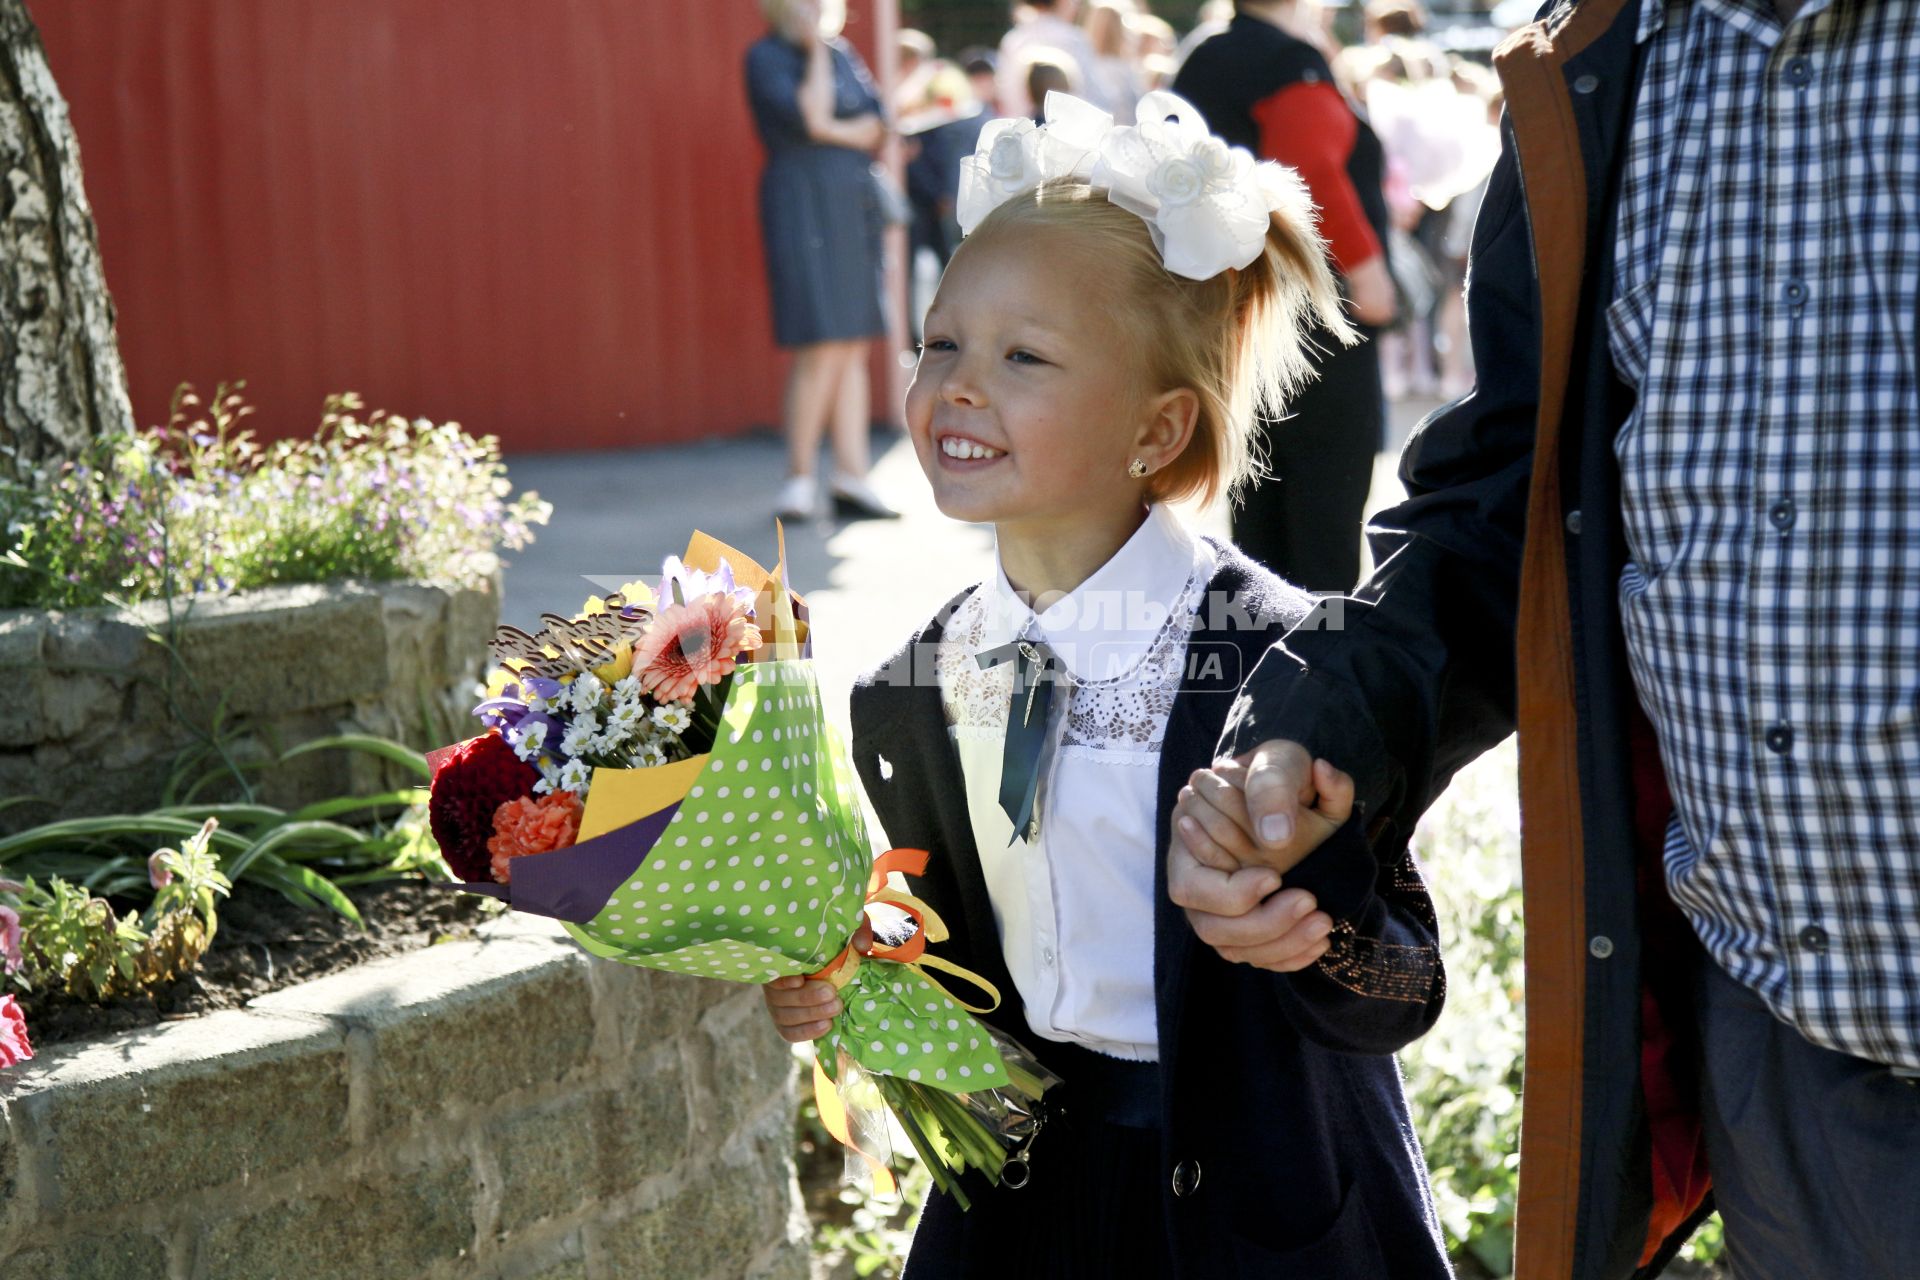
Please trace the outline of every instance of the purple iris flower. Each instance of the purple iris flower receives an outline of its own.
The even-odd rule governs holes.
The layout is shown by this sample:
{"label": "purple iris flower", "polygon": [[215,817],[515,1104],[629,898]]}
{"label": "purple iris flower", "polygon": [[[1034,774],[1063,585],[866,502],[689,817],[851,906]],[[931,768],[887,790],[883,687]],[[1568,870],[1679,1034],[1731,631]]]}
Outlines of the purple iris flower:
{"label": "purple iris flower", "polygon": [[754,602],[754,592],[749,588],[737,585],[729,564],[722,559],[718,573],[708,573],[688,566],[677,557],[670,557],[664,562],[659,597],[662,606],[691,600],[718,593],[731,598],[750,609]]}
{"label": "purple iris flower", "polygon": [[517,748],[536,725],[544,726],[544,735],[540,740],[539,758],[557,761],[561,760],[559,744],[566,731],[566,722],[544,713],[528,711],[513,728],[501,730],[507,742]]}
{"label": "purple iris flower", "polygon": [[500,730],[504,733],[517,727],[532,712],[518,696],[506,695],[484,701],[473,708],[471,713],[478,718],[487,728]]}

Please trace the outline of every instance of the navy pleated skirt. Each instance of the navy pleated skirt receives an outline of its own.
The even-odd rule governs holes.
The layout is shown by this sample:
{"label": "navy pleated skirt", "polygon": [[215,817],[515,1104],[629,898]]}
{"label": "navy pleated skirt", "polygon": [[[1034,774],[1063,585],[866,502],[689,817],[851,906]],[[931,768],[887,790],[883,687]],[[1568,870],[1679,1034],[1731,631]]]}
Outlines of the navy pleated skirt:
{"label": "navy pleated skirt", "polygon": [[776,342],[783,347],[881,336],[885,332],[882,238],[884,222],[867,155],[834,146],[804,146],[772,152],[760,182],[761,220]]}
{"label": "navy pleated skirt", "polygon": [[964,1277],[1030,1277],[1034,1280],[1097,1280],[1164,1275],[1171,1272],[1161,1193],[1166,1176],[1157,1121],[1157,1069],[1149,1064],[1122,1064],[1070,1046],[1048,1044],[1047,1063],[1063,1075],[1064,1113],[1050,1120],[1033,1144],[1030,1179],[1024,1187],[992,1186],[974,1176],[964,1183],[973,1208],[963,1211],[951,1196],[931,1191],[914,1236],[903,1280],[957,1280]]}

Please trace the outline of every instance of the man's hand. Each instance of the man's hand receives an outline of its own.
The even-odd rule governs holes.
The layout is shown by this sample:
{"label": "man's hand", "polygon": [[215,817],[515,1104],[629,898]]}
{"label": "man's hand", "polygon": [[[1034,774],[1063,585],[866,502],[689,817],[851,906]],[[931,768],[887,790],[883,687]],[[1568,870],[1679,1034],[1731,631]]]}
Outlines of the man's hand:
{"label": "man's hand", "polygon": [[1168,878],[1170,899],[1184,909],[1196,935],[1231,963],[1243,963],[1276,972],[1294,972],[1312,964],[1326,953],[1332,921],[1307,891],[1295,889],[1278,892],[1280,876],[1263,865],[1227,870],[1201,863],[1177,828],[1169,843]]}
{"label": "man's hand", "polygon": [[1351,777],[1324,760],[1312,760],[1299,744],[1277,740],[1263,744],[1247,755],[1196,772],[1181,792],[1176,807],[1174,837],[1185,841],[1192,856],[1205,866],[1222,871],[1260,865],[1285,874],[1341,827],[1351,815],[1355,790]]}

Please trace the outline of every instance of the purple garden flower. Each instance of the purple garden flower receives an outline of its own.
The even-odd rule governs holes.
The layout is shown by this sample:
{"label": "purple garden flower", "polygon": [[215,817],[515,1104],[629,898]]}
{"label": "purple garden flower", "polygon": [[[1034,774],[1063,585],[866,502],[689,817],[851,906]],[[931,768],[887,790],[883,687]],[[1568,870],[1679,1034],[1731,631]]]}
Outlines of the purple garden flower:
{"label": "purple garden flower", "polygon": [[751,588],[737,586],[729,565],[722,559],[718,573],[710,573],[687,566],[678,556],[671,556],[664,562],[658,602],[663,607],[676,602],[682,603],[717,593],[751,609],[756,595]]}

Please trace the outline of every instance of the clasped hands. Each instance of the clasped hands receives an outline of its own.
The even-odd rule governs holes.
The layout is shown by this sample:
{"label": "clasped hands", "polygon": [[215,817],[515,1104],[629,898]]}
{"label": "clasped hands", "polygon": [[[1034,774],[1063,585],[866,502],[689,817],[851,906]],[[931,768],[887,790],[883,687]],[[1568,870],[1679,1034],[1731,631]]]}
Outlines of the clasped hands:
{"label": "clasped hands", "polygon": [[1353,778],[1292,742],[1274,739],[1244,755],[1195,772],[1180,793],[1173,817],[1168,857],[1168,885],[1171,901],[1183,908],[1197,936],[1228,961],[1284,973],[1306,968],[1326,953],[1333,922],[1307,890],[1283,887],[1285,875],[1346,822],[1354,804]]}

